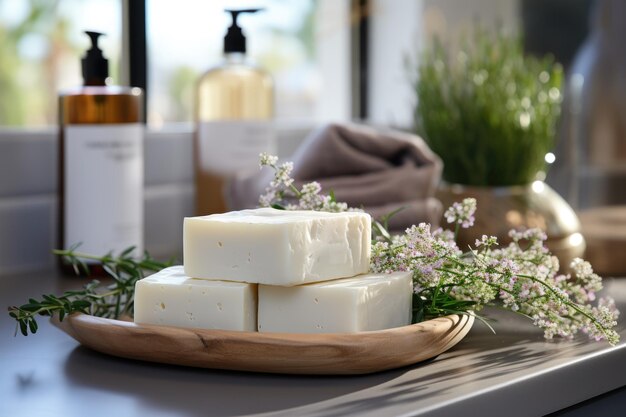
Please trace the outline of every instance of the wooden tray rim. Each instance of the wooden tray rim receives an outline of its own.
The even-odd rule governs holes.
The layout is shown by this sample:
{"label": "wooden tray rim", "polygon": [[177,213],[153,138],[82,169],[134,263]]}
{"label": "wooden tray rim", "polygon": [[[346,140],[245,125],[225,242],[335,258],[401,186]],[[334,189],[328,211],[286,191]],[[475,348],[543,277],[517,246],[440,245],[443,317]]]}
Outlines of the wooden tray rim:
{"label": "wooden tray rim", "polygon": [[57,318],[52,320],[55,325],[83,345],[105,354],[132,359],[187,366],[244,371],[299,374],[363,374],[406,366],[438,356],[462,340],[472,327],[474,320],[473,313],[446,316],[406,326],[376,331],[352,333],[274,333],[200,329],[142,324],[93,316],[76,312],[60,322]]}

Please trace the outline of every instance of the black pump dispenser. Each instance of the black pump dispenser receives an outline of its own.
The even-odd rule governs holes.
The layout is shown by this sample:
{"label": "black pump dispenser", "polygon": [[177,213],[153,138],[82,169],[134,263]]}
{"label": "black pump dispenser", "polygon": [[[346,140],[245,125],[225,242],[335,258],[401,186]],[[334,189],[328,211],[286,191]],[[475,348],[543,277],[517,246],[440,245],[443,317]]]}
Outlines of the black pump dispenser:
{"label": "black pump dispenser", "polygon": [[84,31],[90,37],[92,45],[90,49],[86,51],[85,55],[82,59],[82,73],[84,81],[84,85],[105,85],[105,81],[108,76],[108,60],[103,55],[102,51],[98,46],[98,38],[104,34],[90,31]]}
{"label": "black pump dispenser", "polygon": [[241,28],[237,23],[237,18],[240,13],[255,13],[264,9],[254,8],[256,9],[245,9],[237,10],[225,9],[225,12],[231,13],[232,17],[232,25],[228,28],[227,33],[224,39],[224,53],[246,53],[246,39]]}

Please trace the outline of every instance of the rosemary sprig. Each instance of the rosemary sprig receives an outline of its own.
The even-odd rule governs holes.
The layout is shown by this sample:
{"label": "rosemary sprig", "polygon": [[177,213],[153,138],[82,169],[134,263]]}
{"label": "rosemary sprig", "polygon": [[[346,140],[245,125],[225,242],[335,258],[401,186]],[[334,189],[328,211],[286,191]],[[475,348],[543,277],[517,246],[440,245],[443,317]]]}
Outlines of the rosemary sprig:
{"label": "rosemary sprig", "polygon": [[155,272],[172,265],[172,262],[161,262],[153,259],[146,251],[141,259],[133,258],[134,247],[128,248],[117,256],[109,253],[103,256],[96,256],[76,251],[77,245],[65,250],[58,250],[52,251],[71,264],[77,274],[81,272],[89,273],[89,268],[85,261],[92,260],[101,264],[103,268],[113,279],[113,283],[105,286],[97,280],[93,280],[84,286],[82,290],[67,291],[59,296],[44,294],[40,300],[30,298],[27,303],[20,306],[10,306],[8,310],[11,317],[16,320],[16,335],[18,330],[25,336],[38,330],[36,316],[52,316],[56,314],[61,321],[68,315],[76,312],[80,312],[96,316],[116,319],[133,313],[135,283],[144,277],[146,272]]}

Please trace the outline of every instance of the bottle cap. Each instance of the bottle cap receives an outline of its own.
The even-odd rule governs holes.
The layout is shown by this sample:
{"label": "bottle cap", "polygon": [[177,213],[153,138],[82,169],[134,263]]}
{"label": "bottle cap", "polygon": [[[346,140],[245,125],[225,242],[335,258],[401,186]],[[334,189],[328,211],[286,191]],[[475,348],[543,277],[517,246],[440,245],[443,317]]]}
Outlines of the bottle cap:
{"label": "bottle cap", "polygon": [[104,34],[90,31],[84,31],[90,38],[92,44],[90,49],[86,51],[85,55],[82,59],[82,73],[85,85],[105,85],[105,81],[108,76],[108,60],[103,55],[102,51],[98,46],[98,38]]}
{"label": "bottle cap", "polygon": [[237,10],[225,9],[225,12],[231,13],[232,17],[232,25],[228,29],[224,41],[224,53],[233,53],[237,52],[244,53],[246,52],[246,39],[241,28],[237,23],[237,18],[240,13],[255,13],[264,9],[255,8],[253,9],[245,9]]}

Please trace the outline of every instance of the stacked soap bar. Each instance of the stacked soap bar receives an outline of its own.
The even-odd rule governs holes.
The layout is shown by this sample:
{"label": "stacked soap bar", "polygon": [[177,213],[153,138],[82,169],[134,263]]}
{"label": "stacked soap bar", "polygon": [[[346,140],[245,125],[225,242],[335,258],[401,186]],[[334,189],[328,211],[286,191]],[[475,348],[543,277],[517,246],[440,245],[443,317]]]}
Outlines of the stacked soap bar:
{"label": "stacked soap bar", "polygon": [[370,260],[371,224],[369,215],[357,212],[335,213],[275,210],[267,208],[188,218],[184,222],[184,274],[181,267],[170,268],[138,282],[135,297],[135,321],[139,323],[164,324],[188,327],[215,328],[249,331],[252,326],[260,331],[310,333],[367,331],[401,326],[410,323],[412,281],[410,272],[385,275],[366,274]]}
{"label": "stacked soap bar", "polygon": [[215,280],[207,280],[191,278],[185,275],[182,266],[172,266],[137,282],[135,291],[134,318],[135,322],[193,328],[257,331],[257,286],[244,283]]}
{"label": "stacked soap bar", "polygon": [[184,218],[184,265],[186,274],[198,278],[231,280],[270,285],[287,286],[354,276],[368,271],[370,259],[371,223],[369,215],[358,212],[332,213],[307,211],[289,211],[265,208],[231,212],[223,214]]}
{"label": "stacked soap bar", "polygon": [[412,273],[400,272],[388,275],[374,274],[361,275],[357,277],[316,283],[293,287],[284,287],[264,285],[259,285],[258,332],[318,333],[353,332],[370,331],[403,326],[410,323],[412,302]]}

